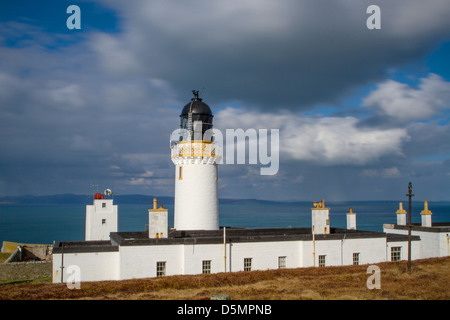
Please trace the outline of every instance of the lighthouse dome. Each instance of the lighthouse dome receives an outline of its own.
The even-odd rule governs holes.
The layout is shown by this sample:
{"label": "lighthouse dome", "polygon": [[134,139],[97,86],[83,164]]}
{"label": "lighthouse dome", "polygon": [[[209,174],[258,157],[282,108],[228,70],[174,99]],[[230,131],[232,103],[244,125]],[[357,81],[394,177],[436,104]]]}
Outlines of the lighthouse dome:
{"label": "lighthouse dome", "polygon": [[193,98],[189,103],[185,105],[180,116],[187,116],[191,110],[192,114],[212,116],[212,113],[210,107],[199,98]]}
{"label": "lighthouse dome", "polygon": [[[189,103],[185,105],[181,113],[180,118],[180,125],[181,129],[185,129],[188,134],[190,135],[184,136],[182,140],[203,140],[206,131],[212,129],[213,125],[213,115],[209,106],[205,103],[198,96],[198,91],[193,90],[194,96]],[[202,138],[198,139],[199,138],[195,139],[197,133],[201,133]],[[209,141],[212,138],[208,138]]]}

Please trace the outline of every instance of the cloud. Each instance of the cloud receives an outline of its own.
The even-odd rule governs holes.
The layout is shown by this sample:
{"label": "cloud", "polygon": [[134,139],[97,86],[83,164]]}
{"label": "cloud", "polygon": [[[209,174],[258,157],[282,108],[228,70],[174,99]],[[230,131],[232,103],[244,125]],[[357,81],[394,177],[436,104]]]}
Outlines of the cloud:
{"label": "cloud", "polygon": [[[448,168],[445,156],[435,157],[440,147],[448,146],[449,126],[436,122],[436,116],[446,111],[448,83],[433,74],[423,79],[417,88],[397,82],[383,82],[366,98],[368,104],[362,113],[390,123],[384,127],[381,122],[368,126],[353,114],[303,116],[301,112],[323,102],[339,107],[336,102],[355,88],[385,80],[387,70],[424,57],[439,42],[448,38],[450,27],[448,1],[377,1],[382,10],[382,30],[370,31],[366,28],[366,9],[372,1],[275,1],[267,0],[217,1],[193,0],[188,3],[173,0],[131,1],[107,0],[103,4],[114,9],[119,25],[113,33],[83,29],[78,33],[55,34],[45,27],[22,23],[1,23],[0,70],[0,193],[22,193],[90,192],[90,182],[110,187],[117,193],[160,193],[173,196],[174,167],[170,159],[169,134],[178,127],[180,109],[189,101],[191,89],[204,90],[202,96],[215,112],[215,126],[220,129],[235,128],[280,129],[280,170],[276,176],[261,176],[258,165],[219,166],[221,196],[275,199],[309,199],[318,195],[336,199],[362,198],[373,193],[363,187],[371,180],[383,193],[376,196],[390,198],[402,178],[411,176],[422,181],[436,181],[445,187]],[[409,118],[402,118],[403,102],[411,106]],[[416,123],[425,118],[427,123]]]}
{"label": "cloud", "polygon": [[[163,80],[140,76],[116,77],[104,73],[87,41],[69,43],[62,47],[49,50],[40,41],[52,37],[38,35],[45,32],[36,28],[28,29],[22,25],[21,30],[33,30],[23,37],[28,39],[19,46],[0,46],[0,129],[0,151],[2,149],[0,178],[4,183],[0,191],[12,194],[27,192],[53,193],[60,192],[89,192],[89,183],[96,181],[109,186],[121,193],[129,187],[138,185],[138,180],[132,185],[126,184],[130,179],[151,179],[150,173],[158,169],[157,178],[171,180],[172,171],[168,143],[168,135],[173,127],[177,127],[179,110],[171,108],[175,101],[169,85]],[[153,156],[142,158],[125,155],[152,154]],[[3,24],[6,30],[15,28],[9,24]],[[32,186],[40,185],[38,190]]]}
{"label": "cloud", "polygon": [[434,121],[422,122],[418,122],[410,124],[407,127],[408,132],[411,137],[410,141],[405,144],[403,149],[408,159],[412,161],[427,161],[431,163],[441,162],[450,159],[450,134],[450,124],[439,124],[439,119]]}
{"label": "cloud", "polygon": [[353,117],[337,117],[309,118],[290,113],[276,114],[269,113],[245,112],[231,108],[227,108],[218,112],[216,116],[216,122],[221,130],[241,128],[245,130],[251,128],[280,129],[280,160],[297,160],[311,162],[324,165],[363,165],[373,163],[387,156],[397,157],[402,155],[402,144],[409,139],[408,131],[403,128],[388,129],[368,128],[362,128],[358,125],[359,120]]}
{"label": "cloud", "polygon": [[364,177],[375,177],[392,178],[396,178],[401,176],[401,174],[398,168],[396,167],[390,167],[392,168],[378,169],[366,169],[361,172],[361,176]]}
{"label": "cloud", "polygon": [[144,178],[131,178],[128,183],[130,185],[136,186],[147,185],[151,185],[152,183],[152,181]]}
{"label": "cloud", "polygon": [[376,90],[370,93],[363,101],[363,106],[373,109],[376,113],[384,119],[398,123],[408,123],[412,121],[427,120],[438,114],[442,110],[450,108],[450,82],[445,81],[439,75],[433,74],[429,74],[427,78],[422,78],[417,89],[403,83],[392,80],[388,80],[378,85]]}
{"label": "cloud", "polygon": [[355,88],[382,79],[389,68],[422,58],[433,49],[436,43],[449,37],[450,21],[446,18],[450,13],[450,8],[445,0],[435,0],[424,4],[422,0],[400,1],[377,1],[382,11],[382,30],[368,30],[366,26],[367,15],[366,10],[373,1],[297,1],[289,0],[278,3],[270,0],[216,1],[193,0],[188,3],[164,0],[150,1],[135,1],[131,4],[120,1],[104,1],[105,5],[115,9],[123,20],[123,32],[118,34],[97,34],[93,45],[105,69],[115,75],[139,74],[167,81],[178,94],[205,87],[205,95],[213,105],[238,100],[246,105],[270,111],[281,109],[297,110],[310,108],[316,103],[333,103]]}

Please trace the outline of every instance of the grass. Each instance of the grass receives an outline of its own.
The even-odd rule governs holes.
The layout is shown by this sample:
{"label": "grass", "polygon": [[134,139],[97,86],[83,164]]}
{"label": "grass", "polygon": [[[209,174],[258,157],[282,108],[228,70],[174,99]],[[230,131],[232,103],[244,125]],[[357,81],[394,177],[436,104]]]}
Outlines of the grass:
{"label": "grass", "polygon": [[381,271],[381,289],[369,290],[365,284],[370,274],[366,273],[368,265],[358,266],[289,269],[200,275],[170,276],[165,277],[134,280],[91,282],[83,282],[80,289],[68,289],[65,284],[40,283],[17,283],[0,287],[0,299],[18,300],[71,299],[89,299],[102,300],[106,299],[125,300],[209,300],[213,294],[227,294],[234,300],[383,300],[450,300],[450,257],[413,261],[411,274],[406,271],[406,262],[384,263],[377,264]]}
{"label": "grass", "polygon": [[3,263],[10,257],[12,253],[6,253],[0,252],[0,263]]}
{"label": "grass", "polygon": [[[48,277],[40,277],[32,279],[24,279],[8,280],[4,280],[0,281],[0,286],[5,285],[9,285],[25,283],[48,283],[52,281],[52,277],[50,276],[46,276]],[[0,295],[1,297],[1,293]]]}

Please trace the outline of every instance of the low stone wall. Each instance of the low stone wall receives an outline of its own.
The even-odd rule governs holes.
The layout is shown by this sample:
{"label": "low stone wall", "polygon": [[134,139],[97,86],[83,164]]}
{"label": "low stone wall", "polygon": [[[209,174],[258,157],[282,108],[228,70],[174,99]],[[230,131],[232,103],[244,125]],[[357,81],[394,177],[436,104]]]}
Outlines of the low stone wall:
{"label": "low stone wall", "polygon": [[21,261],[20,260],[20,250],[18,249],[16,249],[10,256],[6,261],[6,263],[17,262]]}
{"label": "low stone wall", "polygon": [[0,281],[11,280],[29,280],[42,277],[47,277],[52,276],[52,261],[30,261],[28,262],[18,262],[4,263],[0,263]]}

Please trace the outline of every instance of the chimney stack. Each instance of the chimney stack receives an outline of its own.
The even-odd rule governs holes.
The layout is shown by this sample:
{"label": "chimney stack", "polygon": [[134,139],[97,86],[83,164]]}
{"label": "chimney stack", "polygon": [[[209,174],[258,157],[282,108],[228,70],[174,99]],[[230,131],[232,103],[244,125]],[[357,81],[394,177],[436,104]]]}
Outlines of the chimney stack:
{"label": "chimney stack", "polygon": [[399,208],[396,212],[397,216],[397,225],[406,225],[406,217],[407,213],[403,208],[403,204],[401,201],[399,204]]}
{"label": "chimney stack", "polygon": [[350,208],[348,213],[347,214],[347,229],[352,230],[356,230],[356,213],[352,211],[354,210],[351,208]]}
{"label": "chimney stack", "polygon": [[424,210],[420,212],[422,219],[422,227],[432,227],[432,218],[431,220],[432,213],[428,208],[428,201],[424,201]]}
{"label": "chimney stack", "polygon": [[325,202],[323,198],[321,202],[315,202],[313,203],[312,214],[312,225],[314,234],[328,234],[330,233],[330,229],[329,212],[330,209],[325,207]]}
{"label": "chimney stack", "polygon": [[157,197],[153,199],[153,209],[149,209],[149,238],[167,238],[168,234],[168,209],[163,208],[162,204],[158,209]]}

